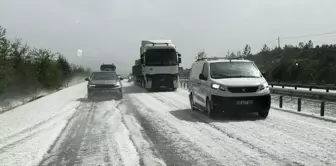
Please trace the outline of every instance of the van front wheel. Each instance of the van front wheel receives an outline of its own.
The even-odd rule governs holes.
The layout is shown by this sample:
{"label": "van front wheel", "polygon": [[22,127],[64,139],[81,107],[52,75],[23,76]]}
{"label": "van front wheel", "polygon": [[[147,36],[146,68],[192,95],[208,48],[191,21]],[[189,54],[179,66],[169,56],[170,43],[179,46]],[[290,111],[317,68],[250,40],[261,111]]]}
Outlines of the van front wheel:
{"label": "van front wheel", "polygon": [[206,101],[206,111],[209,118],[213,119],[217,117],[217,115],[214,109],[213,109],[211,101],[208,99]]}
{"label": "van front wheel", "polygon": [[192,94],[190,92],[189,97],[189,99],[191,107],[192,112],[193,111],[197,111],[196,110],[194,103]]}

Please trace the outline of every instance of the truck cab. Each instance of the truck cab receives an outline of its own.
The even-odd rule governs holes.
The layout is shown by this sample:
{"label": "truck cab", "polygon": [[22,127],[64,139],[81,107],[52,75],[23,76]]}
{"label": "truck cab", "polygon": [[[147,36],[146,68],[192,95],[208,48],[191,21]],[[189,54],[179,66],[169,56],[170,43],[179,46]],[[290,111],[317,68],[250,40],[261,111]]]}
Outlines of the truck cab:
{"label": "truck cab", "polygon": [[140,81],[141,85],[147,89],[151,89],[168,88],[173,90],[177,89],[178,85],[178,68],[181,61],[181,54],[177,52],[175,47],[170,40],[147,40],[142,42],[140,49],[140,63],[142,67],[142,74],[141,72],[142,77]]}

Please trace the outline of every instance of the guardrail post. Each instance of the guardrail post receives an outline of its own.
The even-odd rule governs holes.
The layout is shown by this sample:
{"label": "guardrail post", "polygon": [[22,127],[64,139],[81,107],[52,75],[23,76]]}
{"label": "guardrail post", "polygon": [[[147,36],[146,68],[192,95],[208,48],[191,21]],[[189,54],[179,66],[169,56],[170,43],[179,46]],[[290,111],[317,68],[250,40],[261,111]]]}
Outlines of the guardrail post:
{"label": "guardrail post", "polygon": [[297,86],[295,86],[294,89],[297,90]]}
{"label": "guardrail post", "polygon": [[309,87],[309,91],[312,91],[312,87]]}
{"label": "guardrail post", "polygon": [[272,87],[274,87],[273,83],[271,86]]}
{"label": "guardrail post", "polygon": [[301,112],[301,98],[298,98],[298,104],[297,102],[298,105],[297,106],[298,112]]}
{"label": "guardrail post", "polygon": [[321,110],[320,115],[323,116],[324,116],[325,106],[325,102],[323,100],[321,103]]}
{"label": "guardrail post", "polygon": [[280,96],[279,101],[279,107],[282,108],[283,104],[283,96]]}
{"label": "guardrail post", "polygon": [[284,85],[282,85],[282,88],[284,88]]}
{"label": "guardrail post", "polygon": [[326,92],[329,92],[329,89],[327,87]]}

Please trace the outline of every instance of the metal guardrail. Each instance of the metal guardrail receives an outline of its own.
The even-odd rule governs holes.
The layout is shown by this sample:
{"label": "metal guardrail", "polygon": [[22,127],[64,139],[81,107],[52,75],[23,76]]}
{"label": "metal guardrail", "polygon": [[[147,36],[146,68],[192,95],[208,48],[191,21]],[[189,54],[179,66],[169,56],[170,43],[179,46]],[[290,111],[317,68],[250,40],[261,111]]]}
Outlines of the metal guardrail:
{"label": "metal guardrail", "polygon": [[327,101],[336,102],[336,93],[318,92],[317,92],[302,90],[285,89],[281,88],[270,88],[271,92],[271,93],[280,95],[285,96],[291,96],[295,97],[304,98],[310,99]]}
{"label": "metal guardrail", "polygon": [[272,82],[268,82],[268,84],[272,87],[277,86],[281,86],[282,88],[287,87],[294,87],[294,89],[301,88],[308,88],[310,92],[311,91],[313,90],[311,89],[325,89],[327,93],[328,92],[330,91],[328,90],[336,90],[336,85],[328,84],[323,85],[313,84],[305,84],[289,83],[284,83]]}

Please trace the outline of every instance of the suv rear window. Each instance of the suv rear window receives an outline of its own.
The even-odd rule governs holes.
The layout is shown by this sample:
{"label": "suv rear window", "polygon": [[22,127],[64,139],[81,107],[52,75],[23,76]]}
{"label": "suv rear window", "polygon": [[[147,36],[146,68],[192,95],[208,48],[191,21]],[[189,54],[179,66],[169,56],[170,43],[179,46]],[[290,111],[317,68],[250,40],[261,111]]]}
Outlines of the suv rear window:
{"label": "suv rear window", "polygon": [[262,77],[262,76],[258,68],[251,62],[216,62],[210,64],[210,72],[211,78],[215,79],[228,78],[236,78],[240,77],[253,78],[257,78]]}
{"label": "suv rear window", "polygon": [[118,75],[116,73],[112,72],[95,72],[96,73],[93,73],[91,78],[93,79],[91,80],[118,80]]}

